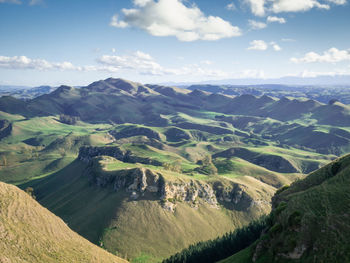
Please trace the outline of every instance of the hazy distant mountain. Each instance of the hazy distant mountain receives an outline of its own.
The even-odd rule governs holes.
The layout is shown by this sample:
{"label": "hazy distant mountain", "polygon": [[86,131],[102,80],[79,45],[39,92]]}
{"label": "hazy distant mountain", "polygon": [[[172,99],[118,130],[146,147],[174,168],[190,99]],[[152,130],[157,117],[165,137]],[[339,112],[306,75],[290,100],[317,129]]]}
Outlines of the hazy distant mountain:
{"label": "hazy distant mountain", "polygon": [[11,96],[22,99],[32,99],[41,95],[50,93],[50,92],[54,91],[57,87],[45,86],[34,87],[20,86],[0,86],[0,97],[3,96]]}
{"label": "hazy distant mountain", "polygon": [[162,83],[162,85],[179,86],[187,86],[197,84],[201,84],[224,85],[255,85],[270,84],[293,85],[350,85],[350,75],[344,75],[342,76],[330,76],[308,77],[293,77],[293,76],[278,78],[267,79],[257,78],[228,79],[218,80],[211,80],[200,82],[179,82],[181,83],[172,82]]}

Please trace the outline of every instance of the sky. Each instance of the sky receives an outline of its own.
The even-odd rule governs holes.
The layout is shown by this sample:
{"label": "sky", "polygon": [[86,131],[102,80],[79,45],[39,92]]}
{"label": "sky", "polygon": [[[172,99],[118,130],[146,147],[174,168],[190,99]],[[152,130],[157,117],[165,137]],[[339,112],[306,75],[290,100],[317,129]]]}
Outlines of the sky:
{"label": "sky", "polygon": [[127,79],[144,83],[189,82],[228,79],[265,79],[289,76],[308,77],[350,75],[350,4],[347,0],[172,0],[0,0],[0,85],[24,85],[28,86],[49,85],[86,85],[94,81],[111,77]]}

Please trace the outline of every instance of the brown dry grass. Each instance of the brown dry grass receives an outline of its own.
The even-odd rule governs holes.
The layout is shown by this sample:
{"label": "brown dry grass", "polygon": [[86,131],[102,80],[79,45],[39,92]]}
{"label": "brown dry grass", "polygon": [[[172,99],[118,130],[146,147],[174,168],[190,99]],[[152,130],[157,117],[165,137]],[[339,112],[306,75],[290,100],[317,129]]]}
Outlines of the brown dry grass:
{"label": "brown dry grass", "polygon": [[113,255],[89,242],[74,232],[59,218],[43,207],[27,194],[13,185],[10,185],[0,182],[0,262],[46,262],[44,263],[56,262],[127,262],[126,261]]}

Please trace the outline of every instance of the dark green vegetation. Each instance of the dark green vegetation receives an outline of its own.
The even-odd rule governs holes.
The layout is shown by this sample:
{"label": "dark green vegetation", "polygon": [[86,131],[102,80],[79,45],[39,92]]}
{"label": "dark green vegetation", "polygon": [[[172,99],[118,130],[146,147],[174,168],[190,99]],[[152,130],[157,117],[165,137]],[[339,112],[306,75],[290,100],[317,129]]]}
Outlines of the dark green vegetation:
{"label": "dark green vegetation", "polygon": [[166,258],[192,244],[215,238],[245,225],[271,211],[270,199],[277,189],[328,163],[339,155],[348,152],[350,147],[350,106],[338,102],[324,104],[311,100],[288,98],[278,99],[267,96],[258,97],[247,95],[233,97],[199,91],[152,85],[144,85],[119,79],[108,79],[93,83],[87,87],[75,88],[63,86],[50,93],[26,101],[8,97],[0,97],[0,181],[16,184],[23,189],[33,188],[32,193],[41,204],[60,217],[74,230],[91,241],[118,255],[140,262],[144,260],[156,262]]}
{"label": "dark green vegetation", "polygon": [[92,244],[68,228],[66,224],[59,218],[43,207],[38,203],[29,195],[14,186],[0,182],[0,252],[0,262],[48,262],[79,262],[83,263],[88,262],[104,262],[108,263],[115,262],[128,262],[115,256]]}
{"label": "dark green vegetation", "polygon": [[251,223],[247,226],[238,229],[233,232],[228,233],[221,237],[216,239],[198,243],[189,247],[178,253],[163,261],[163,263],[175,263],[186,262],[190,263],[203,262],[216,262],[225,258],[244,249],[250,245],[257,240],[260,236],[262,231],[267,227],[266,219],[264,216],[262,219],[255,221]]}

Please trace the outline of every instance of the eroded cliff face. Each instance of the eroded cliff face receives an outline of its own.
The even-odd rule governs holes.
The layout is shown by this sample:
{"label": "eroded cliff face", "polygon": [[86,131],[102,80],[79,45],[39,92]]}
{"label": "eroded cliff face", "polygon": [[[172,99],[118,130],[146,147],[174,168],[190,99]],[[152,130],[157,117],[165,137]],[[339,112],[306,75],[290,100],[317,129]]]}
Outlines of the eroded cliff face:
{"label": "eroded cliff face", "polygon": [[[208,203],[212,208],[217,209],[222,205],[234,210],[245,211],[255,206],[259,209],[259,206],[269,206],[268,202],[264,202],[250,195],[246,186],[229,181],[224,184],[222,182],[213,180],[208,182],[193,179],[183,180],[185,179],[167,180],[162,173],[151,170],[147,168],[139,168],[123,169],[115,171],[107,171],[103,170],[99,162],[106,157],[100,156],[90,158],[81,158],[82,161],[87,162],[87,166],[85,174],[94,185],[101,187],[108,187],[116,191],[125,191],[130,194],[129,198],[132,200],[138,200],[144,198],[148,198],[150,193],[155,198],[159,200],[164,209],[171,212],[175,211],[178,202],[183,202],[195,209],[202,203]],[[119,155],[119,151],[114,151],[115,155]],[[91,151],[94,155],[95,151]]]}

